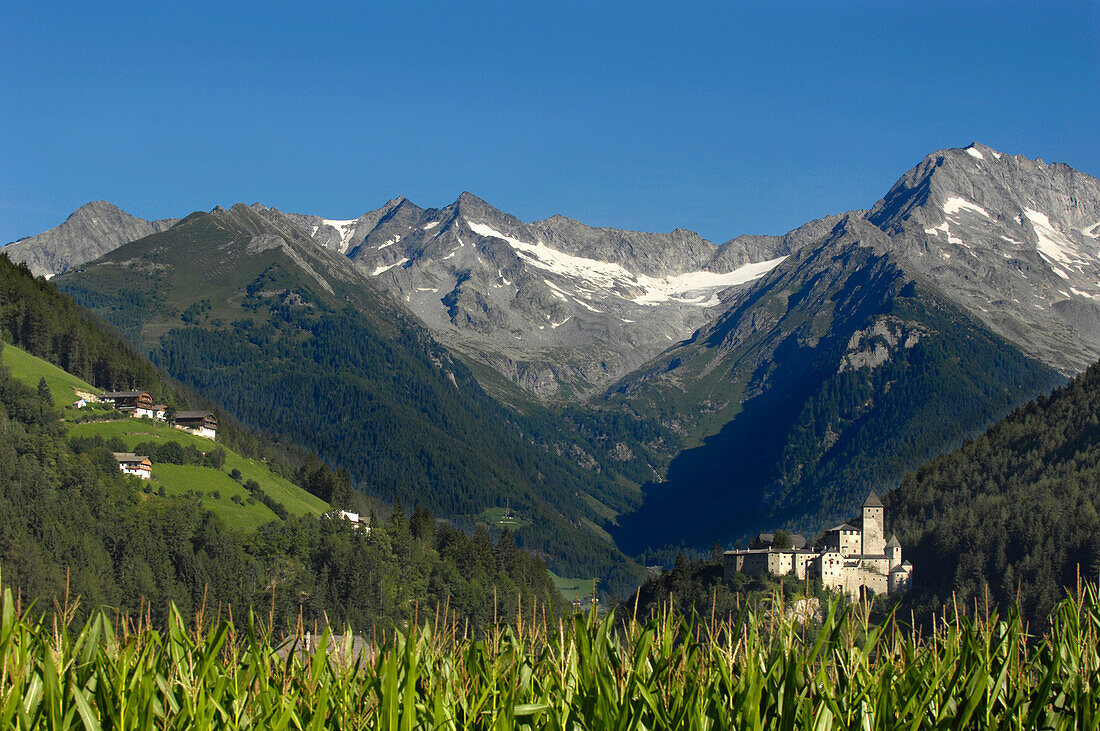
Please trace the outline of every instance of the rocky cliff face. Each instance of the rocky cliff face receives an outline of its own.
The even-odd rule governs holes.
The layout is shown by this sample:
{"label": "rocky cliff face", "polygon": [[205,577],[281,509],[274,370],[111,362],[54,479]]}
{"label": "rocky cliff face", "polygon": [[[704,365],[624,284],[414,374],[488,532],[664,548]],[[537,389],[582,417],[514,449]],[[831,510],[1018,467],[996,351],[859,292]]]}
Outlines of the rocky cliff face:
{"label": "rocky cliff face", "polygon": [[935,283],[949,298],[1024,351],[1067,374],[1080,371],[1100,357],[1100,181],[1061,163],[1051,164],[998,152],[984,145],[973,144],[967,148],[937,151],[904,175],[866,217],[890,236],[892,250],[908,270]]}
{"label": "rocky cliff face", "polygon": [[64,223],[43,233],[9,244],[0,250],[16,263],[26,263],[34,274],[50,277],[97,258],[129,242],[166,229],[175,223],[176,219],[149,221],[133,216],[105,201],[97,201],[86,204],[70,215]]}
{"label": "rocky cliff face", "polygon": [[490,366],[508,380],[539,396],[570,399],[583,396],[645,362],[708,321],[732,291],[764,274],[830,223],[816,221],[784,237],[743,237],[717,247],[689,230],[678,229],[669,233],[649,233],[592,227],[559,215],[529,224],[502,212],[467,192],[443,209],[424,209],[400,198],[351,222],[325,222],[321,219],[290,215],[291,219],[329,247],[341,250],[376,282],[412,310],[444,343]]}

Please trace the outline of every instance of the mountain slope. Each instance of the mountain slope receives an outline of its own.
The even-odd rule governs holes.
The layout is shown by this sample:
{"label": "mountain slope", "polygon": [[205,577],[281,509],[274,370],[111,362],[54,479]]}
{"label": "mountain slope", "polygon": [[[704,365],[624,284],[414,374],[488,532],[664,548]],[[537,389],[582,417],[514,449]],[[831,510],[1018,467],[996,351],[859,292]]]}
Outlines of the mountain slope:
{"label": "mountain slope", "polygon": [[1100,571],[1100,435],[1100,365],[1093,365],[1068,385],[1021,407],[981,436],[927,464],[905,478],[898,489],[884,496],[887,514],[915,569],[911,605],[920,610],[935,610],[956,600],[962,608],[984,603],[987,586],[991,601],[1005,607],[1019,605],[1025,619],[1039,620],[1079,579],[1092,580]]}
{"label": "mountain slope", "polygon": [[1057,382],[1058,374],[1025,356],[946,299],[931,282],[909,275],[891,254],[891,242],[882,231],[857,217],[843,220],[822,243],[801,249],[737,299],[733,307],[713,324],[616,386],[603,402],[604,409],[625,408],[670,426],[688,448],[673,457],[664,482],[647,486],[645,501],[639,512],[622,518],[614,535],[628,553],[681,544],[697,547],[729,542],[772,525],[788,525],[809,532],[845,518],[869,488],[894,485],[910,469],[984,427],[1015,405]]}
{"label": "mountain slope", "polygon": [[896,484],[907,469],[972,435],[1012,407],[1058,383],[1057,372],[1071,373],[1097,358],[1100,290],[1100,181],[1066,166],[1010,156],[976,144],[963,149],[937,151],[906,173],[868,213],[848,215],[825,239],[805,243],[771,272],[732,298],[729,309],[713,323],[620,382],[600,402],[605,410],[622,410],[662,424],[665,437],[642,446],[654,466],[671,458],[665,483],[648,486],[644,505],[637,514],[622,519],[617,535],[629,552],[683,542],[702,547],[780,523],[811,531],[846,517],[869,487],[881,490]]}
{"label": "mountain slope", "polygon": [[[345,255],[421,319],[441,342],[468,355],[484,386],[512,398],[512,391],[560,400],[580,399],[639,365],[710,320],[729,291],[758,277],[802,245],[824,234],[839,218],[831,217],[811,222],[783,236],[741,236],[717,247],[683,228],[666,234],[591,227],[560,215],[528,224],[496,209],[467,192],[444,209],[423,209],[400,196],[352,220],[331,220],[313,215],[286,213],[255,203],[252,210],[283,231],[295,230],[326,249]],[[13,259],[30,262],[34,271],[50,276],[103,255],[128,242],[166,228],[176,221],[144,222],[99,201],[82,207],[62,226],[10,246]]]}
{"label": "mountain slope", "polygon": [[487,396],[470,373],[395,303],[375,291],[367,276],[346,257],[322,247],[289,220],[241,205],[192,215],[168,231],[123,246],[91,264],[57,278],[57,286],[118,327],[177,379],[222,403],[247,424],[317,451],[328,463],[347,468],[358,485],[372,495],[428,508],[441,515],[471,526],[486,509],[510,504],[530,521],[517,535],[525,544],[546,554],[563,573],[615,577],[615,586],[626,586],[635,571],[599,530],[600,509],[622,510],[630,506],[630,496],[620,487],[530,443],[520,420]]}
{"label": "mountain slope", "polygon": [[45,232],[9,244],[1,249],[12,261],[27,264],[35,275],[53,276],[73,267],[95,259],[123,244],[166,229],[175,223],[175,219],[148,221],[131,215],[104,201],[95,201],[86,204],[73,213],[60,225]]}
{"label": "mountain slope", "polygon": [[421,319],[440,341],[490,368],[531,394],[558,399],[575,399],[627,372],[705,322],[724,291],[758,277],[805,240],[813,225],[784,237],[739,238],[719,248],[687,230],[658,234],[590,227],[559,215],[529,224],[500,211],[467,192],[444,209],[423,209],[402,198],[351,222],[335,222],[260,208],[273,221],[283,217],[307,228],[322,244],[344,253]]}
{"label": "mountain slope", "polygon": [[977,143],[966,148],[937,151],[906,173],[867,215],[868,220],[889,234],[895,255],[913,272],[934,281],[945,295],[1024,351],[1066,374],[1079,372],[1100,357],[1100,181],[1059,162],[1055,164],[1004,154]]}

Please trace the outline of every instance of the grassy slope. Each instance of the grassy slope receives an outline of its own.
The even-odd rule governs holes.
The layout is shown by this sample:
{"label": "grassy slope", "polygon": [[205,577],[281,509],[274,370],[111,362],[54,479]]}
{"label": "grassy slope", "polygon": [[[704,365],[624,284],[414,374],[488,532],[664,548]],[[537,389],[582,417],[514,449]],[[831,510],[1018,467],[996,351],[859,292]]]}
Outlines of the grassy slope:
{"label": "grassy slope", "polygon": [[[223,471],[191,465],[155,464],[153,481],[157,487],[163,485],[168,494],[182,494],[194,490],[203,494],[201,503],[232,526],[250,530],[277,517],[272,511],[261,503],[238,505],[231,501],[232,495],[239,495],[244,502],[250,496],[241,483],[250,479],[255,480],[268,495],[285,506],[290,513],[300,515],[319,514],[329,509],[328,504],[285,479],[271,472],[263,462],[244,458],[227,448]],[[109,422],[68,423],[70,434],[84,436],[119,437],[130,448],[141,442],[177,442],[184,446],[190,445],[205,451],[215,447],[214,442],[148,419],[129,419]],[[93,386],[61,369],[10,344],[5,344],[2,355],[3,364],[10,369],[14,377],[34,387],[44,376],[58,407],[67,406],[75,400],[74,388],[96,392]],[[240,484],[227,475],[234,467],[242,473]],[[67,418],[84,412],[66,408],[63,412]],[[215,491],[220,492],[220,499],[213,496]]]}
{"label": "grassy slope", "polygon": [[570,602],[576,599],[582,600],[593,596],[594,578],[571,578],[558,576],[552,572],[549,572],[554,582],[555,586],[565,599]]}
{"label": "grassy slope", "polygon": [[50,389],[55,405],[61,407],[72,404],[76,399],[74,388],[94,392],[98,391],[93,386],[57,367],[28,353],[15,345],[4,344],[2,358],[3,365],[9,368],[13,377],[33,387],[44,377]]}
{"label": "grassy slope", "polygon": [[[250,495],[241,484],[235,481],[225,472],[194,465],[162,464],[155,465],[152,481],[156,485],[163,485],[169,495],[186,493],[193,490],[201,493],[204,507],[219,516],[227,525],[248,530],[252,530],[276,518],[271,510],[257,501],[250,505],[246,502]],[[245,503],[241,506],[231,500],[236,494]]]}
{"label": "grassy slope", "polygon": [[[289,512],[296,514],[318,514],[327,510],[329,506],[318,498],[306,492],[287,480],[272,473],[263,462],[244,458],[227,449],[224,472],[199,467],[158,464],[154,465],[154,479],[164,485],[168,491],[185,492],[192,488],[204,492],[221,489],[222,501],[237,511],[245,510],[229,502],[230,495],[238,493],[247,498],[247,492],[226,474],[234,468],[241,470],[243,481],[255,479],[268,495],[285,506]],[[191,445],[200,450],[208,450],[215,446],[211,440],[196,436],[147,419],[129,419],[119,421],[73,424],[69,426],[71,434],[85,436],[99,435],[106,439],[117,436],[130,447],[142,442],[152,441],[159,443],[175,441],[184,446]],[[211,473],[215,476],[204,480],[200,484],[190,484],[196,474],[192,470]],[[267,508],[257,503],[247,508],[258,509],[270,519],[274,516]],[[211,508],[226,508],[211,498]],[[240,488],[238,492],[231,489],[234,485]],[[226,517],[225,511],[214,510]]]}

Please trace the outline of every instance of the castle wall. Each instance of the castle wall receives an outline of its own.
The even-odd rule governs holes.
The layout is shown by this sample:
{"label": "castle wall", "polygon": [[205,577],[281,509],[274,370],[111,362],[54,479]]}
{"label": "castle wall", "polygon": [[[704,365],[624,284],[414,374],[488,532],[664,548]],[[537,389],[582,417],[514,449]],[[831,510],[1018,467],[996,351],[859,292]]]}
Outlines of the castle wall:
{"label": "castle wall", "polygon": [[825,533],[825,548],[792,550],[758,549],[730,551],[724,555],[724,573],[727,578],[739,571],[749,575],[759,575],[767,572],[779,576],[793,573],[800,579],[819,578],[824,586],[859,601],[865,589],[877,594],[897,594],[907,590],[911,582],[911,565],[902,562],[902,549],[894,537],[887,548],[884,527],[884,509],[873,491],[863,506],[862,530],[844,524]]}
{"label": "castle wall", "polygon": [[910,588],[911,582],[911,569],[904,567],[898,567],[889,574],[888,589],[890,594],[898,594],[906,592]]}

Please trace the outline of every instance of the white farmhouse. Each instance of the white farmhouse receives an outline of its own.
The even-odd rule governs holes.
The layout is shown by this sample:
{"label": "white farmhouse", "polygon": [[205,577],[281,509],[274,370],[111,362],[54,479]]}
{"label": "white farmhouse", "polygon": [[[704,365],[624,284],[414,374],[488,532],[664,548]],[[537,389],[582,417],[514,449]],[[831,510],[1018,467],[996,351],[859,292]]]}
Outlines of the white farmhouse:
{"label": "white farmhouse", "polygon": [[120,472],[146,480],[151,478],[152,463],[150,458],[146,456],[137,455],[133,453],[112,453],[119,466]]}

